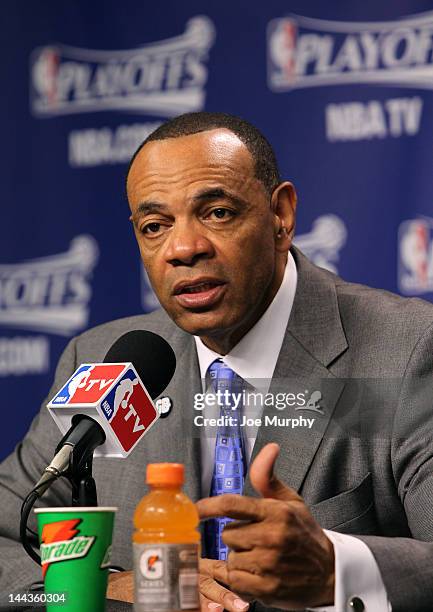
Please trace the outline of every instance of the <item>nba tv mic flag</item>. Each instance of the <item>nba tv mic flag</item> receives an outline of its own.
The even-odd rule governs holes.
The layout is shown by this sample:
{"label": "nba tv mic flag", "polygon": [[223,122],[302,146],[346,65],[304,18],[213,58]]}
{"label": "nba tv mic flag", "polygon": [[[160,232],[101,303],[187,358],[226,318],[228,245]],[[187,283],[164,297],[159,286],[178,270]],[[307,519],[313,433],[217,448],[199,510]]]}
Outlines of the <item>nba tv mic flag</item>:
{"label": "nba tv mic flag", "polygon": [[63,434],[70,429],[72,418],[77,414],[88,416],[96,420],[104,431],[106,440],[95,452],[95,456],[114,457],[127,457],[142,437],[159,418],[159,412],[152,402],[165,388],[172,378],[176,365],[175,355],[171,347],[163,338],[149,331],[139,330],[129,332],[118,339],[107,353],[103,363],[82,364],[46,406]]}

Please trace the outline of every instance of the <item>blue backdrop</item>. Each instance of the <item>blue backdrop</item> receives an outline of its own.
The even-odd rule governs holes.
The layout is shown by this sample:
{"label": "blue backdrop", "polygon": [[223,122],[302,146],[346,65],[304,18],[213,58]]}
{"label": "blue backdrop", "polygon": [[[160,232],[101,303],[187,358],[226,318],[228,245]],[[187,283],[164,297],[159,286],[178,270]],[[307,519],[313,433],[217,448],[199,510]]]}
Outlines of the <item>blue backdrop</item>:
{"label": "blue backdrop", "polygon": [[176,1],[147,3],[136,0],[111,1],[3,0],[0,10],[1,20],[0,106],[2,199],[0,234],[0,386],[5,418],[0,433],[0,456],[5,456],[21,438],[49,388],[57,359],[70,337],[104,321],[153,309],[155,304],[140,263],[128,217],[124,178],[127,161],[139,142],[162,121],[186,111],[205,110],[237,113],[259,126],[275,147],[283,176],[293,181],[300,196],[296,243],[318,264],[336,271],[346,279],[428,299],[433,297],[432,141],[433,133],[433,3],[419,0],[370,1],[269,0],[265,3]]}

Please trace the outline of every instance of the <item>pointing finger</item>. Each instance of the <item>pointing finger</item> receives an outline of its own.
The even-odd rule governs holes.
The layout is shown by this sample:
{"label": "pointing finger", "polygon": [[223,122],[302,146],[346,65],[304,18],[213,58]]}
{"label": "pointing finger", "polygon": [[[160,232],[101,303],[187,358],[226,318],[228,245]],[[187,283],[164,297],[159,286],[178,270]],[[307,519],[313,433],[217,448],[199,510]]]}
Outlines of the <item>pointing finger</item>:
{"label": "pointing finger", "polygon": [[239,495],[227,494],[217,496],[200,500],[196,504],[200,518],[203,519],[214,517],[226,517],[243,520],[262,521],[265,517],[265,512],[262,506],[262,501],[254,498]]}

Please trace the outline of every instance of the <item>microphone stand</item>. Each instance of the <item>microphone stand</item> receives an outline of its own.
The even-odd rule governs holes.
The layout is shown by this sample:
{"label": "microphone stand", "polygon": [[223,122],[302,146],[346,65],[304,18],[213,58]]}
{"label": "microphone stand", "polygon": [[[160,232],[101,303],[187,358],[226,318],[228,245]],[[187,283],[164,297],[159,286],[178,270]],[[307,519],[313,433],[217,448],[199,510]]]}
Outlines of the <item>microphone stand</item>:
{"label": "microphone stand", "polygon": [[82,507],[97,506],[97,497],[96,484],[92,474],[93,450],[91,455],[84,464],[76,466],[74,462],[74,451],[71,456],[71,460],[70,473],[66,475],[72,486],[72,506],[80,506]]}
{"label": "microphone stand", "polygon": [[[92,476],[93,454],[96,447],[105,441],[105,435],[102,429],[98,425],[92,426],[92,420],[85,417],[81,417],[80,421],[75,420],[75,416],[72,421],[73,425],[79,429],[82,425],[82,431],[76,436],[76,440],[70,456],[68,469],[64,474],[71,484],[72,488],[72,506],[97,506],[97,494],[95,481]],[[69,441],[71,437],[68,432],[57,447],[56,452],[60,450],[65,442],[65,438]]]}

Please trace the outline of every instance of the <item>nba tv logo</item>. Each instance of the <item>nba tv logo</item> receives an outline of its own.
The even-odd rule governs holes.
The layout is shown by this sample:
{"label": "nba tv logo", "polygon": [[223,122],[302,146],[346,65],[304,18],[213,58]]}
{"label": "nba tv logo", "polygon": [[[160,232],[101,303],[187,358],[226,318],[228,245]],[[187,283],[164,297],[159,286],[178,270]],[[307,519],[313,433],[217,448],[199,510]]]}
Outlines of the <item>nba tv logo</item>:
{"label": "nba tv logo", "polygon": [[401,293],[407,295],[416,295],[433,292],[433,219],[425,218],[404,221],[400,226],[399,231],[399,252],[398,275],[398,285]]}

